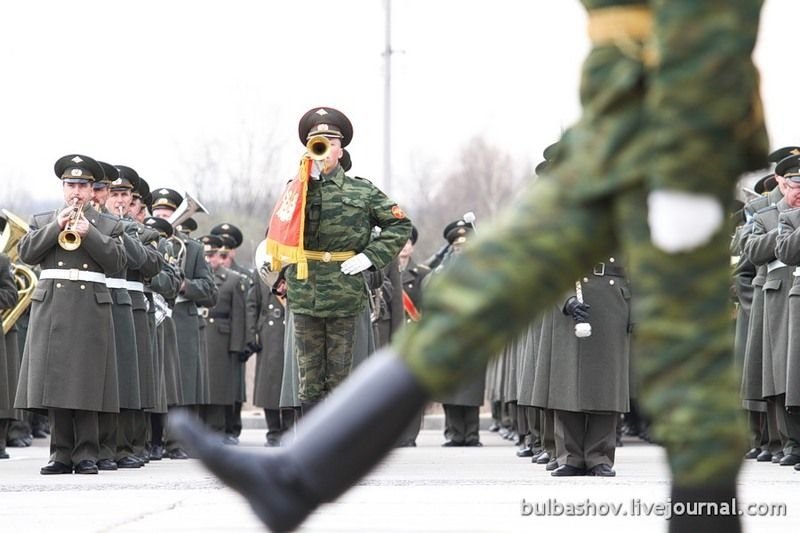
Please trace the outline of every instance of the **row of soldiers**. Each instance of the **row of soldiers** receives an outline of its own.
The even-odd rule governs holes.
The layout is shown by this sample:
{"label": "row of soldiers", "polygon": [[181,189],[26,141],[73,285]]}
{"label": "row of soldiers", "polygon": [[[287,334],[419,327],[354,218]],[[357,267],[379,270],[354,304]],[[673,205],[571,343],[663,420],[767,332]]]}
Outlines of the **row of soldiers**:
{"label": "row of soldiers", "polygon": [[[188,235],[197,225],[186,213],[183,197],[172,188],[153,189],[130,167],[105,163],[83,155],[72,154],[59,159],[53,169],[61,180],[66,207],[34,216],[13,250],[22,264],[30,265],[35,276],[27,290],[30,312],[9,325],[0,359],[0,415],[3,444],[8,420],[21,417],[18,409],[47,414],[52,428],[50,464],[42,468],[42,474],[83,473],[140,467],[151,460],[188,458],[182,444],[164,431],[167,412],[179,407],[191,409],[230,444],[236,443],[241,429],[241,405],[245,398],[243,362],[261,349],[261,342],[275,318],[262,302],[263,293],[255,275],[235,263],[235,250],[242,242],[241,230],[230,224],[219,224],[199,242]],[[1,266],[5,281],[1,305],[5,313],[19,303],[11,264]]]}
{"label": "row of soldiers", "polygon": [[800,174],[800,146],[787,146],[772,152],[768,157],[774,169],[759,179],[748,193],[752,197],[734,214],[737,225],[731,247],[735,265],[733,291],[737,308],[735,353],[742,367],[742,400],[749,422],[751,442],[745,457],[760,462],[771,462],[800,469],[800,331],[797,327],[800,310],[796,299],[800,277]]}

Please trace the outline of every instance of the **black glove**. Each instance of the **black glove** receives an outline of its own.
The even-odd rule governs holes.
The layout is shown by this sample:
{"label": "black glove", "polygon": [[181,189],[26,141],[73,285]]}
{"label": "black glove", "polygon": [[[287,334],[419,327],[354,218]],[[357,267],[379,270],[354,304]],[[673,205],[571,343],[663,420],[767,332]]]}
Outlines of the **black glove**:
{"label": "black glove", "polygon": [[589,315],[588,311],[591,306],[588,304],[579,302],[575,296],[571,296],[564,304],[562,311],[565,315],[571,316],[576,323],[581,322],[587,322]]}
{"label": "black glove", "polygon": [[231,352],[232,357],[237,360],[241,362],[246,362],[249,358],[251,354],[250,352]]}
{"label": "black glove", "polygon": [[247,349],[251,354],[254,353],[260,353],[263,348],[263,347],[260,343],[252,341],[251,341],[247,343]]}

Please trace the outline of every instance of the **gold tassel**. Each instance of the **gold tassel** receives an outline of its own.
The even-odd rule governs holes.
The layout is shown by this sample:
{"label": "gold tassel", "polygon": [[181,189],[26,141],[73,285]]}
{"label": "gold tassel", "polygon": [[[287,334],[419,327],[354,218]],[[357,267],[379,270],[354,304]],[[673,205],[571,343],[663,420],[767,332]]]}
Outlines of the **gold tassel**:
{"label": "gold tassel", "polygon": [[297,263],[297,280],[304,280],[308,278],[308,266],[307,261],[303,260]]}

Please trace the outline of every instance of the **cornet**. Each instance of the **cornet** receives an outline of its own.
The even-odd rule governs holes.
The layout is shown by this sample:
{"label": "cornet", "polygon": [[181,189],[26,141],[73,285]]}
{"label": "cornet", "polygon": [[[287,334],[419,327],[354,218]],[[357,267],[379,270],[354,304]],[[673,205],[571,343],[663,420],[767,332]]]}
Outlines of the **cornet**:
{"label": "cornet", "polygon": [[79,219],[83,216],[83,211],[85,206],[84,202],[79,204],[79,200],[77,198],[73,200],[73,210],[69,217],[64,229],[58,234],[58,243],[60,247],[67,251],[73,251],[80,247],[81,243],[81,235],[74,229]]}
{"label": "cornet", "polygon": [[313,160],[317,161],[321,161],[326,159],[330,153],[331,149],[331,145],[329,139],[320,135],[311,137],[307,142],[306,147],[308,157]]}

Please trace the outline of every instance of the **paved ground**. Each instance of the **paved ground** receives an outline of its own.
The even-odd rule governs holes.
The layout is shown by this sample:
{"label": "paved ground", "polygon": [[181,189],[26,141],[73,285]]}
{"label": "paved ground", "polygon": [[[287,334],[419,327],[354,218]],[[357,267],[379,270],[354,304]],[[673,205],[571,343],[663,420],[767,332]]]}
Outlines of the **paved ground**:
{"label": "paved ground", "polygon": [[[668,486],[661,448],[630,440],[617,452],[617,478],[552,478],[543,468],[514,456],[515,447],[495,434],[482,431],[483,448],[440,448],[441,434],[438,430],[423,430],[416,448],[397,449],[387,461],[337,502],[324,506],[305,523],[302,531],[399,531],[463,532],[474,531],[611,531],[617,532],[667,531],[663,516],[631,516],[668,501]],[[264,531],[243,500],[206,473],[196,461],[160,461],[139,470],[102,473],[96,476],[40,476],[37,470],[47,461],[48,443],[38,439],[30,449],[8,449],[13,459],[0,462],[0,523],[2,532],[32,531],[131,532]],[[750,462],[745,466],[741,479],[740,504],[786,504],[785,517],[745,517],[746,532],[800,532],[800,473],[791,468]],[[242,446],[262,446],[263,430],[249,429],[243,433]],[[595,516],[563,516],[567,505],[580,505]],[[539,516],[548,507],[557,513],[562,505],[562,516]],[[612,506],[620,506],[620,516],[612,517]]]}

